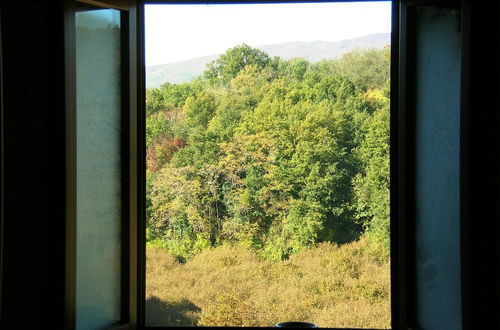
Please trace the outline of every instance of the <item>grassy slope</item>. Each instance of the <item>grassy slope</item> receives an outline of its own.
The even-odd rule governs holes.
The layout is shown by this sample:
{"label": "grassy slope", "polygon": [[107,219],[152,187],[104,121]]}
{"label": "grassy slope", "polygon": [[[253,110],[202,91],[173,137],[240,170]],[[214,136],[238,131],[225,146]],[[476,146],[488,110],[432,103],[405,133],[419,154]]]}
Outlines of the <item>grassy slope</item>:
{"label": "grassy slope", "polygon": [[149,246],[147,250],[147,324],[159,326],[199,325],[210,326],[271,326],[280,321],[308,321],[326,327],[390,328],[390,287],[389,264],[378,251],[371,249],[365,239],[341,247],[328,243],[323,243],[314,248],[302,252],[285,261],[277,262],[258,260],[251,250],[241,247],[225,247],[206,250],[182,265],[170,254],[161,248]]}

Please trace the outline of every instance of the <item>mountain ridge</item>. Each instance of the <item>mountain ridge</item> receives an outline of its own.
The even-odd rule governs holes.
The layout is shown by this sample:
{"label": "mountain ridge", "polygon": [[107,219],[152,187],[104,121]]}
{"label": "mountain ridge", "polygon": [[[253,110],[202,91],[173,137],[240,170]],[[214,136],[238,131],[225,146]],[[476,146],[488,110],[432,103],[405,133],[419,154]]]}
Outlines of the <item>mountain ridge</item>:
{"label": "mountain ridge", "polygon": [[[382,48],[390,43],[390,33],[376,33],[370,35],[333,42],[324,41],[320,40],[307,42],[299,41],[295,41],[264,45],[254,47],[266,52],[272,57],[277,56],[287,59],[297,57],[301,57],[311,62],[315,62],[324,59],[332,59],[341,57],[344,54],[358,48]],[[165,82],[176,83],[180,83],[189,81],[202,73],[206,69],[206,64],[218,58],[221,54],[212,54],[172,63],[154,65],[146,68],[146,84],[147,88],[156,88]]]}

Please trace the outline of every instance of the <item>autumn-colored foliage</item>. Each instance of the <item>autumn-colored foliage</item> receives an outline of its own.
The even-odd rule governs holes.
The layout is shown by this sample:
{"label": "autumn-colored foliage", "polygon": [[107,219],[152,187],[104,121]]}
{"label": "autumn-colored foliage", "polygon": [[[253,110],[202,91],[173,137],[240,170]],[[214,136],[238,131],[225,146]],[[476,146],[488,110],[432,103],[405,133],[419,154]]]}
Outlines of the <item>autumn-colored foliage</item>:
{"label": "autumn-colored foliage", "polygon": [[390,328],[390,288],[389,265],[383,251],[372,246],[366,238],[341,246],[329,243],[322,243],[301,252],[284,261],[260,260],[251,249],[245,247],[229,246],[208,249],[184,263],[179,262],[173,255],[164,249],[152,246],[147,247],[147,321],[150,326],[251,326],[268,327],[282,321],[306,321],[316,323],[319,327]]}

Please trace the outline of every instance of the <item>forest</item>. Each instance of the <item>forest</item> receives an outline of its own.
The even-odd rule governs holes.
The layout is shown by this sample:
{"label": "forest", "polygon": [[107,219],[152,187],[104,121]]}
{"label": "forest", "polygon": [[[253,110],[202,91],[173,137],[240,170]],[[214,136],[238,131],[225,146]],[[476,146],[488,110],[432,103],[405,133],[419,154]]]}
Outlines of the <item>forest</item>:
{"label": "forest", "polygon": [[[187,284],[172,284],[176,277],[181,278],[180,268],[201,263],[191,274],[197,274],[190,287],[200,286],[203,277],[212,276],[208,271],[211,260],[220,268],[246,265],[253,269],[283,268],[287,276],[284,284],[303,278],[286,267],[301,269],[296,260],[310,257],[310,263],[329,264],[329,257],[344,261],[334,267],[344,267],[332,287],[343,288],[343,297],[337,295],[340,290],[320,291],[320,296],[335,295],[329,303],[323,301],[311,307],[311,313],[295,317],[306,321],[330,305],[348,302],[346,308],[356,300],[373,312],[362,324],[327,319],[322,326],[389,326],[389,308],[389,78],[390,49],[358,49],[339,58],[312,63],[300,58],[288,60],[270,56],[261,50],[242,44],[230,49],[208,65],[204,73],[190,82],[175,84],[165,83],[159,88],[147,89],[146,94],[148,294],[149,312],[162,304],[175,320],[154,322],[158,325],[217,325],[270,326],[281,318],[295,316],[286,314],[269,316],[269,302],[254,302],[263,308],[242,321],[244,311],[228,320],[223,312],[227,299],[234,300],[229,310],[238,310],[234,302],[257,299],[254,294],[268,273],[254,274],[247,289],[238,290],[226,272],[224,284],[215,285],[216,278],[209,282],[218,290],[198,289],[207,293],[203,298],[193,296],[186,304],[186,297],[169,295],[163,285],[179,287]],[[323,274],[318,283],[310,281],[299,289],[306,295],[329,278]],[[341,276],[362,281],[351,283]],[[374,277],[384,274],[378,283]],[[255,319],[266,320],[255,324]]]}

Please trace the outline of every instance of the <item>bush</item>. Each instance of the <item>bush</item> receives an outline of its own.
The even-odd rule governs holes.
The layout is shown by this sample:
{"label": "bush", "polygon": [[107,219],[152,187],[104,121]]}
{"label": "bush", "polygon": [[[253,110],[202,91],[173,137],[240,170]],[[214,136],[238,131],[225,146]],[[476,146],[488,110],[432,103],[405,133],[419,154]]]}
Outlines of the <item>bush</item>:
{"label": "bush", "polygon": [[281,261],[259,260],[251,248],[240,246],[229,246],[207,249],[189,259],[183,265],[163,249],[151,246],[147,248],[148,261],[147,270],[147,296],[151,303],[147,302],[147,316],[158,310],[158,299],[163,303],[165,316],[159,322],[157,317],[148,317],[148,324],[179,326],[270,326],[282,321],[306,321],[315,323],[322,327],[345,327],[390,328],[390,272],[388,259],[374,260],[369,239],[363,238],[356,242],[343,245],[322,243],[293,255],[287,260]]}

